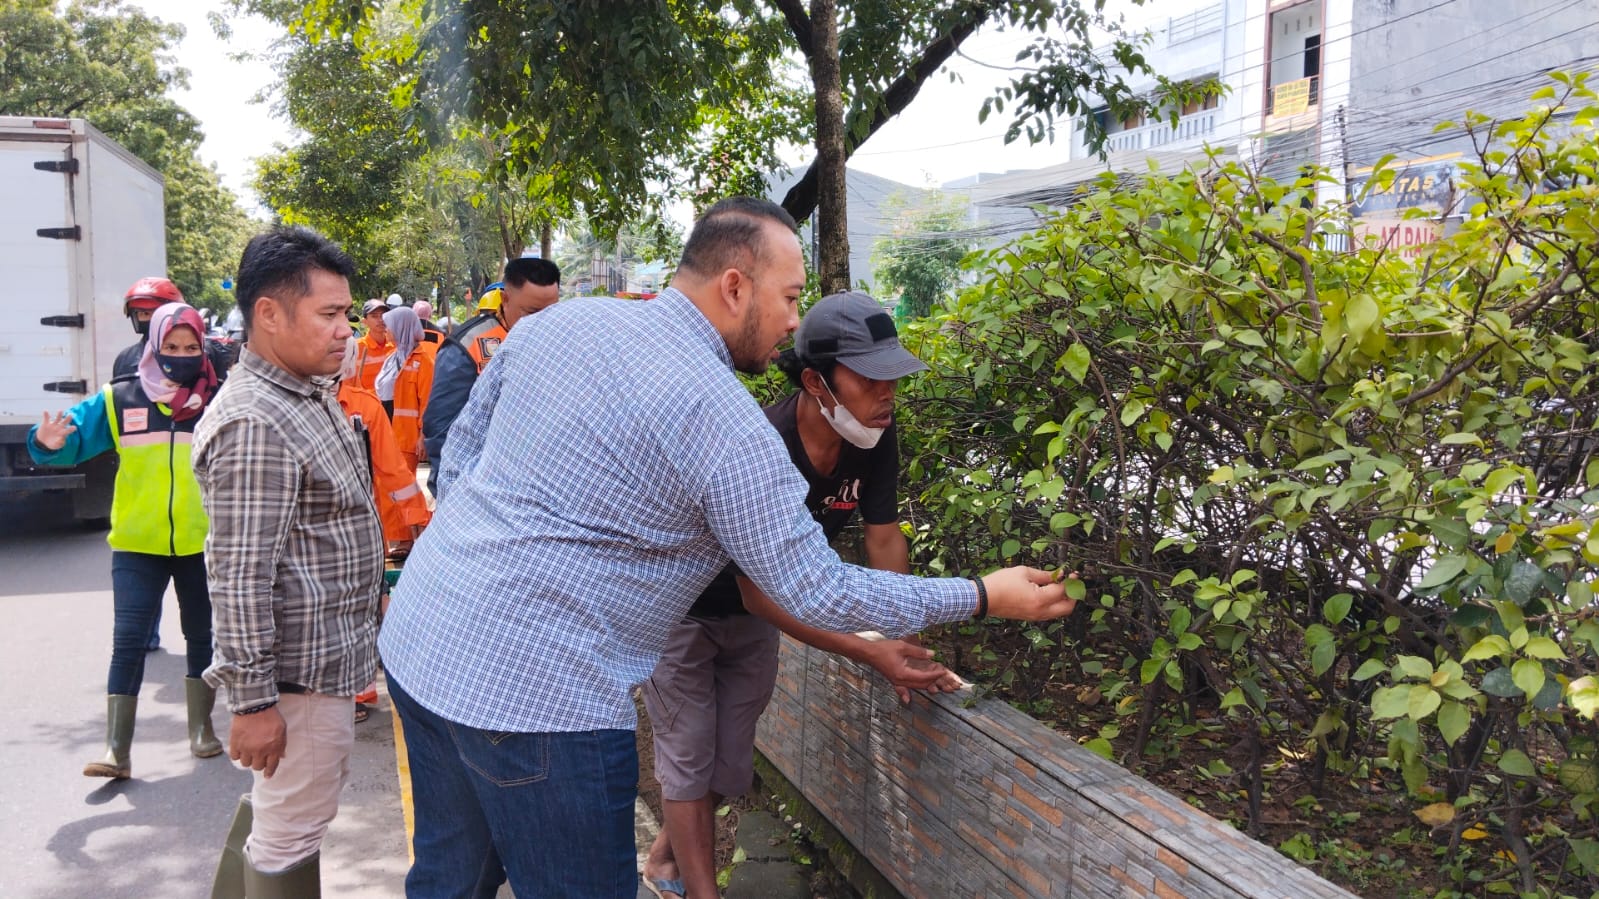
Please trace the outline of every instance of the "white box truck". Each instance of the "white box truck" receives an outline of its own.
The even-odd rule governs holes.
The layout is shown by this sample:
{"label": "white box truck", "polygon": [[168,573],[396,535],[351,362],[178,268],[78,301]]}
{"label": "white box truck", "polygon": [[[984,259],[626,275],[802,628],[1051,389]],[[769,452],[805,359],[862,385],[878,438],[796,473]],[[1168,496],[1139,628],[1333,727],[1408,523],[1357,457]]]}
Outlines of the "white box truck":
{"label": "white box truck", "polygon": [[28,430],[42,415],[69,407],[109,382],[116,353],[138,339],[123,311],[123,293],[140,277],[166,274],[163,180],[161,175],[83,120],[0,116],[0,270],[7,302],[0,306],[0,500],[38,491],[55,491],[81,521],[103,522],[109,515],[116,459],[111,453],[71,470],[34,465],[26,448]]}

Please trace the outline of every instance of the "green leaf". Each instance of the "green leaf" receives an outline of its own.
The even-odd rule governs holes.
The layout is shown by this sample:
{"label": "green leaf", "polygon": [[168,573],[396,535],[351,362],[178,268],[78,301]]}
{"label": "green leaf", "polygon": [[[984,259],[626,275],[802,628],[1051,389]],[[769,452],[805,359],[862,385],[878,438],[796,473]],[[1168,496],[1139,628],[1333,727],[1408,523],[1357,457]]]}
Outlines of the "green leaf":
{"label": "green leaf", "polygon": [[1431,662],[1424,658],[1416,656],[1402,655],[1396,658],[1396,668],[1406,677],[1420,679],[1429,679],[1435,670]]}
{"label": "green leaf", "polygon": [[1378,659],[1366,659],[1351,676],[1353,681],[1365,681],[1386,670],[1386,665]]}
{"label": "green leaf", "polygon": [[1557,777],[1560,783],[1574,793],[1589,793],[1599,791],[1599,765],[1594,758],[1567,758],[1558,768]]}
{"label": "green leaf", "polygon": [[1019,540],[1013,539],[1008,539],[1003,544],[1001,548],[1001,556],[1008,559],[1015,556],[1021,550],[1021,544]]}
{"label": "green leaf", "polygon": [[1491,616],[1491,610],[1485,606],[1477,603],[1465,603],[1451,616],[1451,624],[1459,628],[1465,628],[1482,627],[1487,625]]}
{"label": "green leaf", "polygon": [[1061,357],[1060,364],[1063,370],[1076,381],[1080,384],[1084,383],[1091,361],[1090,351],[1080,342],[1074,342]]}
{"label": "green leaf", "polygon": [[1541,663],[1530,659],[1522,659],[1515,662],[1511,668],[1511,676],[1516,685],[1529,699],[1535,697],[1543,687],[1546,677],[1546,673]]}
{"label": "green leaf", "polygon": [[1523,476],[1521,472],[1513,468],[1505,467],[1494,470],[1484,481],[1484,489],[1490,496],[1494,496],[1502,492],[1516,482],[1522,480]]}
{"label": "green leaf", "polygon": [[1589,876],[1599,875],[1599,841],[1572,837],[1567,837],[1572,854]]}
{"label": "green leaf", "polygon": [[1502,754],[1498,762],[1498,768],[1508,774],[1525,777],[1535,777],[1537,772],[1530,758],[1521,749],[1509,749]]}
{"label": "green leaf", "polygon": [[1052,532],[1058,535],[1064,534],[1067,530],[1081,521],[1080,516],[1074,513],[1062,511],[1052,515],[1050,521],[1050,528]]}
{"label": "green leaf", "polygon": [[1114,749],[1111,743],[1102,737],[1095,737],[1081,744],[1087,749],[1107,760],[1114,760]]}
{"label": "green leaf", "polygon": [[1313,673],[1318,676],[1326,672],[1335,662],[1337,654],[1337,645],[1335,641],[1330,640],[1319,644],[1314,647],[1311,654]]}
{"label": "green leaf", "polygon": [[1313,739],[1327,735],[1336,731],[1342,725],[1342,713],[1336,709],[1329,708],[1322,711],[1308,736]]}
{"label": "green leaf", "polygon": [[1371,701],[1371,706],[1374,717],[1380,720],[1403,717],[1408,713],[1409,703],[1408,687],[1384,687],[1376,690]]}
{"label": "green leaf", "polygon": [[1539,692],[1533,699],[1533,707],[1540,711],[1552,711],[1559,706],[1562,696],[1563,690],[1558,680],[1553,678],[1548,678]]}
{"label": "green leaf", "polygon": [[1497,697],[1504,698],[1520,697],[1523,693],[1513,680],[1511,672],[1508,668],[1500,667],[1492,670],[1485,674],[1481,682],[1481,687],[1483,691]]}
{"label": "green leaf", "polygon": [[1344,308],[1344,326],[1349,335],[1357,341],[1363,340],[1377,322],[1380,312],[1378,305],[1372,297],[1366,294],[1357,293],[1349,297]]}
{"label": "green leaf", "polygon": [[1081,601],[1086,595],[1086,584],[1081,580],[1077,578],[1067,578],[1063,583],[1063,587],[1067,597],[1075,601]]}
{"label": "green leaf", "polygon": [[1185,651],[1193,651],[1198,649],[1202,645],[1202,641],[1198,634],[1188,632],[1180,635],[1177,642],[1178,649]]}
{"label": "green leaf", "polygon": [[1180,606],[1173,609],[1170,616],[1169,627],[1172,633],[1180,635],[1189,630],[1192,622],[1192,612],[1186,607]]}
{"label": "green leaf", "polygon": [[1516,562],[1504,583],[1504,590],[1506,597],[1522,605],[1531,599],[1543,583],[1543,570],[1535,563],[1525,560]]}
{"label": "green leaf", "polygon": [[1338,624],[1346,618],[1352,606],[1353,596],[1348,593],[1340,593],[1329,598],[1323,606],[1323,618],[1331,624]]}
{"label": "green leaf", "polygon": [[1508,634],[1524,627],[1525,616],[1521,608],[1516,603],[1500,601],[1494,604],[1499,613],[1500,620]]}
{"label": "green leaf", "polygon": [[1539,635],[1531,637],[1520,651],[1527,657],[1534,659],[1565,659],[1567,654],[1549,637]]}
{"label": "green leaf", "polygon": [[1447,555],[1439,559],[1422,579],[1418,586],[1423,589],[1433,588],[1451,582],[1464,571],[1467,565],[1466,557],[1459,555]]}
{"label": "green leaf", "polygon": [[1566,689],[1568,701],[1577,712],[1585,718],[1592,719],[1599,710],[1599,679],[1592,675],[1586,675],[1570,682]]}
{"label": "green leaf", "polygon": [[1429,684],[1417,684],[1410,688],[1407,698],[1407,713],[1410,719],[1417,721],[1423,720],[1440,706],[1442,696]]}
{"label": "green leaf", "polygon": [[1511,649],[1508,641],[1503,637],[1491,634],[1477,641],[1466,653],[1462,655],[1460,661],[1465,662],[1487,659],[1496,658],[1509,653]]}
{"label": "green leaf", "polygon": [[1131,426],[1142,416],[1146,409],[1146,405],[1142,400],[1129,398],[1123,405],[1120,416],[1120,421],[1123,426]]}
{"label": "green leaf", "polygon": [[1465,704],[1451,701],[1443,704],[1438,711],[1437,724],[1440,732],[1447,744],[1452,745],[1464,734],[1469,725],[1471,717],[1470,710]]}
{"label": "green leaf", "polygon": [[1456,445],[1469,444],[1479,446],[1483,446],[1483,440],[1474,433],[1466,432],[1457,432],[1445,436],[1438,441],[1443,445]]}

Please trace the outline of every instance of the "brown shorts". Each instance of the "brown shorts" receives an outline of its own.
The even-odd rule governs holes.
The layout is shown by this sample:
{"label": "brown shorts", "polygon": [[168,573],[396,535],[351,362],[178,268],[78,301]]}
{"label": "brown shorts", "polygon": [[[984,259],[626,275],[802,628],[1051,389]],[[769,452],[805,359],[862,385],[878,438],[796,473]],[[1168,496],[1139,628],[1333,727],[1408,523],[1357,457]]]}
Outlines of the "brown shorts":
{"label": "brown shorts", "polygon": [[694,801],[711,792],[727,797],[747,793],[753,782],[753,749],[756,724],[772,695],[776,676],[779,633],[775,627],[754,615],[736,615],[720,619],[687,618],[673,629],[664,652],[642,692],[654,732],[655,772],[665,800]]}

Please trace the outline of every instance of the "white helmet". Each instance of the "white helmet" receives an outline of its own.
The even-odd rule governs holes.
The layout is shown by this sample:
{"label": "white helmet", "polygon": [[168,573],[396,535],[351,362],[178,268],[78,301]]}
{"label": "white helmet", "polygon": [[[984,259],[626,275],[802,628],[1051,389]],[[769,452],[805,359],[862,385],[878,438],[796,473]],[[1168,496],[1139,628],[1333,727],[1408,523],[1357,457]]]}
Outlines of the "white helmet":
{"label": "white helmet", "polygon": [[403,297],[397,293],[391,293],[387,299],[387,304],[390,308],[394,308],[404,304]]}

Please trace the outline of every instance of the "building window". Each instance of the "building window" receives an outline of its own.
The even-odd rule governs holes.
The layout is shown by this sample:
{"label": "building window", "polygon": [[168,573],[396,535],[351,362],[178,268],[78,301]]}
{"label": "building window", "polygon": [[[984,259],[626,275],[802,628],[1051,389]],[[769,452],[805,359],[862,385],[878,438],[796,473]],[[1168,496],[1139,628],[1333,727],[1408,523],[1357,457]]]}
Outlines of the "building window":
{"label": "building window", "polygon": [[1267,77],[1267,114],[1294,115],[1318,103],[1321,59],[1322,27],[1319,4],[1303,3],[1274,11],[1270,17],[1270,54]]}

